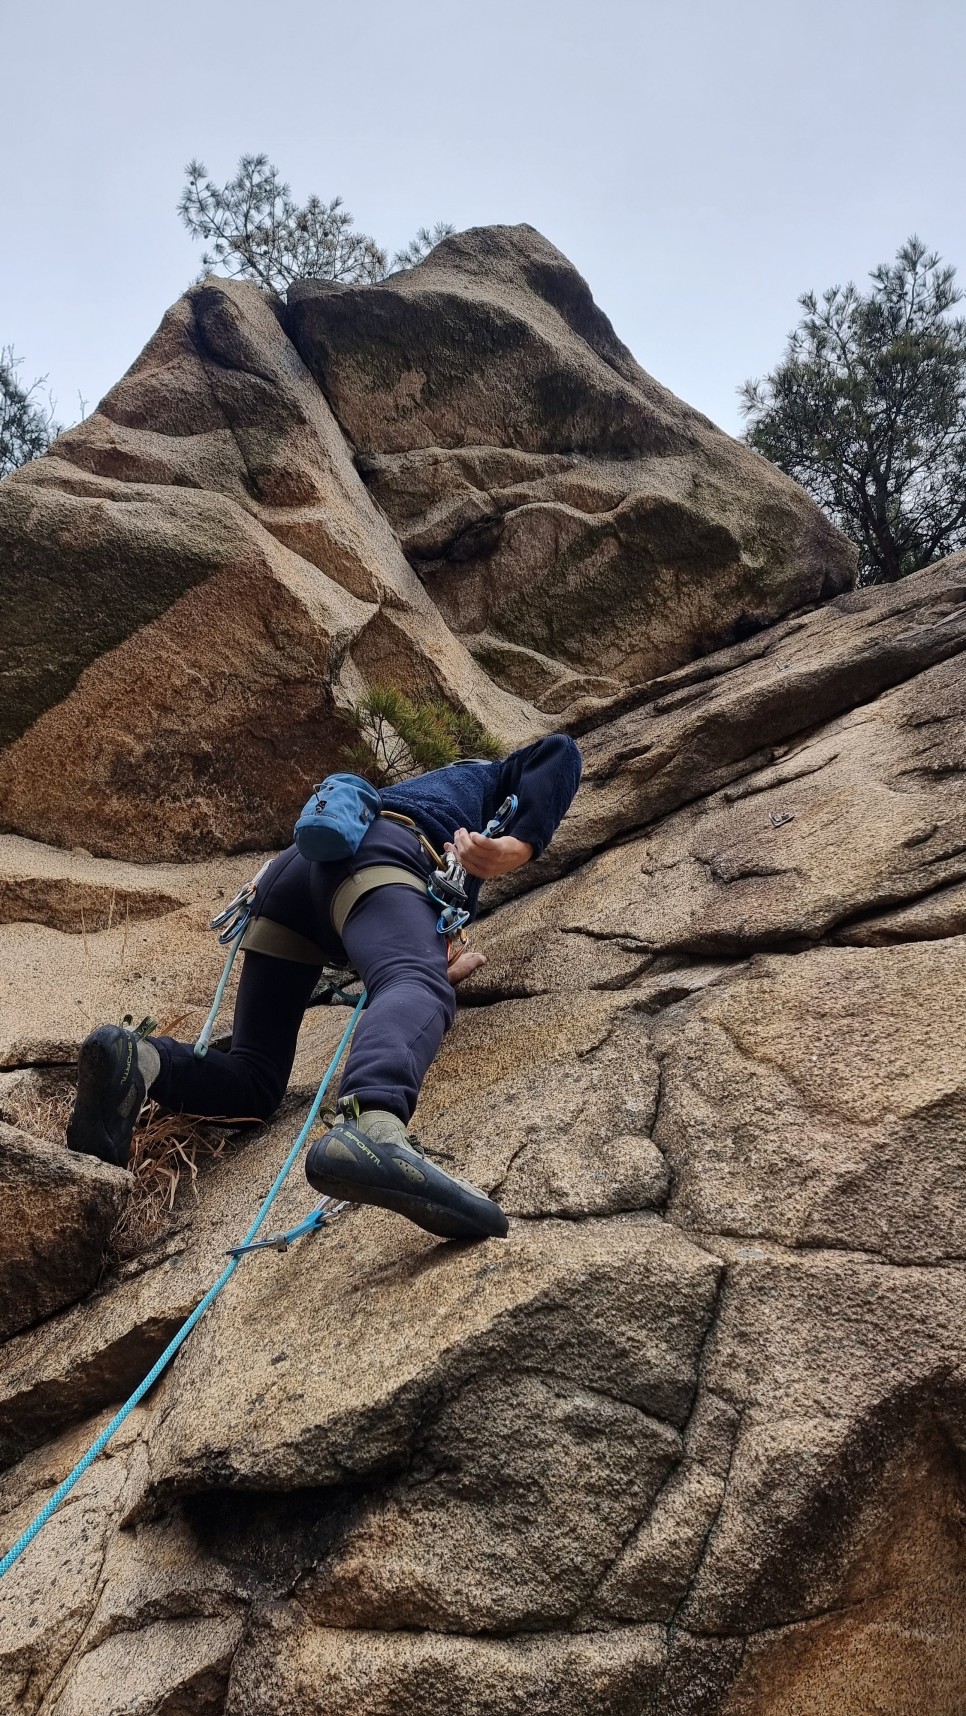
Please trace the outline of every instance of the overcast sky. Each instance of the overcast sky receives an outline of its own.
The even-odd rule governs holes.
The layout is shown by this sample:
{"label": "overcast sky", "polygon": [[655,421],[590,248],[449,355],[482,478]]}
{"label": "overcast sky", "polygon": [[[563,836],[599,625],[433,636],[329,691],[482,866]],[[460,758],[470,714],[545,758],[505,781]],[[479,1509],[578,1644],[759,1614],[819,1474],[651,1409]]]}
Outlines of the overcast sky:
{"label": "overcast sky", "polygon": [[5,6],[0,345],[12,342],[31,375],[47,370],[63,421],[78,416],[77,393],[92,407],[129,364],[199,265],[198,252],[174,214],[187,159],[197,154],[220,183],[232,175],[241,152],[267,151],[299,197],[341,193],[360,226],[392,251],[422,224],[531,222],[572,259],[644,368],[733,433],[740,427],[735,388],[747,375],[764,373],[780,355],[801,290],[864,276],[914,229],[966,275],[963,120],[966,7],[958,0],[545,0],[371,0],[259,1],[50,0],[45,6]]}

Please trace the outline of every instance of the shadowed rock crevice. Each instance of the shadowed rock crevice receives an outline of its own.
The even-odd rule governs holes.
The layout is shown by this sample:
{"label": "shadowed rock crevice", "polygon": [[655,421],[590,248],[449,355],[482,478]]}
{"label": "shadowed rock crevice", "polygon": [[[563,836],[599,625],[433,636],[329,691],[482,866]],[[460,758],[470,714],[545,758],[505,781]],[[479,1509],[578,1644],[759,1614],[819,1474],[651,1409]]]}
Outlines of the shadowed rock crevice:
{"label": "shadowed rock crevice", "polygon": [[[803,1709],[801,1681],[811,1681],[813,1698],[825,1679],[845,1690],[851,1658],[853,1675],[864,1657],[863,1677],[877,1678],[895,1659],[887,1640],[890,1633],[909,1650],[917,1638],[921,1670],[936,1687],[937,1709],[952,1712],[963,1663],[961,1641],[944,1640],[948,1602],[958,1600],[966,1577],[961,1531],[966,1493],[962,1455],[929,1417],[928,1402],[896,1402],[851,1439],[845,1459],[832,1480],[821,1480],[810,1514],[794,1521],[795,1551],[765,1565],[756,1622],[740,1634],[757,1646],[747,1661],[750,1681],[768,1674],[778,1709]],[[789,1651],[795,1666],[791,1688],[781,1689],[783,1662]],[[774,1589],[783,1586],[783,1618],[775,1617]],[[686,1624],[693,1627],[695,1618],[685,1605]],[[824,1595],[815,1602],[816,1586]]]}
{"label": "shadowed rock crevice", "polygon": [[273,1600],[292,1595],[304,1573],[333,1552],[375,1501],[371,1485],[349,1485],[334,1488],[294,1490],[283,1494],[210,1490],[183,1499],[178,1510],[191,1534],[199,1559],[211,1558],[227,1567],[253,1600]]}
{"label": "shadowed rock crevice", "polygon": [[722,1268],[695,1365],[694,1390],[689,1412],[682,1429],[682,1459],[669,1471],[646,1514],[633,1526],[589,1598],[581,1620],[644,1620],[665,1623],[673,1633],[722,1507],[742,1416],[707,1389],[705,1373],[708,1353],[727,1288],[727,1270]]}

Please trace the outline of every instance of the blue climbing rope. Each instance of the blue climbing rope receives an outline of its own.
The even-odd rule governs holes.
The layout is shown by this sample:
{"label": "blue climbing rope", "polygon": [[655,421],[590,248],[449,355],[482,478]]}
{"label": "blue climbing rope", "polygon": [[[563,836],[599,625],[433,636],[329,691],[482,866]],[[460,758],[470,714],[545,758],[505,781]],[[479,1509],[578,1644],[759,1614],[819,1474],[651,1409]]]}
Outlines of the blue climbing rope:
{"label": "blue climbing rope", "polygon": [[[240,1264],[280,1191],[308,1136],[321,1108],[328,1086],[335,1073],[365,1003],[367,994],[363,990],[315,1097],[306,1120],[241,1245],[231,1253],[228,1265],[169,1343],[142,1382],[55,1491],[38,1515],[0,1561],[0,1578],[14,1564],[159,1377],[209,1307],[219,1295]],[[313,1212],[314,1228],[299,1224],[305,1231],[315,1231],[320,1224],[317,1212]]]}

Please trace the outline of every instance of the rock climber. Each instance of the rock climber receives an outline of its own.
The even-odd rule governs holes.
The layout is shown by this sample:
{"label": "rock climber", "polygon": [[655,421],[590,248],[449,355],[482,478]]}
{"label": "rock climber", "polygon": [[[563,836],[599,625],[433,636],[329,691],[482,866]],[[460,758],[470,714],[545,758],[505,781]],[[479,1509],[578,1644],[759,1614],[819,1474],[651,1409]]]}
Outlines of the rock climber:
{"label": "rock climber", "polygon": [[[449,964],[446,939],[436,929],[439,909],[426,893],[434,865],[425,845],[453,851],[468,875],[467,908],[475,915],[482,882],[516,870],[543,852],[575,796],[581,773],[580,752],[571,737],[556,733],[515,751],[502,761],[465,760],[382,789],[382,808],[403,821],[380,816],[370,825],[353,857],[332,863],[309,862],[293,844],[272,861],[258,878],[236,999],[230,1049],[196,1056],[191,1044],[114,1025],[102,1025],[86,1038],[79,1053],[77,1094],[67,1136],[71,1148],[126,1167],[134,1128],[147,1093],[165,1109],[226,1121],[267,1121],[282,1100],[294,1062],[300,1022],[325,966],[356,970],[368,996],[342,1075],[336,1121],[309,1149],[305,1169],[311,1186],[328,1196],[386,1207],[444,1238],[506,1237],[508,1221],[499,1206],[482,1191],[429,1161],[408,1132],[422,1083],[456,1014],[453,986],[485,960],[480,952],[460,951]],[[490,839],[479,832],[511,793],[520,801],[507,832]],[[359,873],[376,865],[390,867],[381,884],[353,899]]]}

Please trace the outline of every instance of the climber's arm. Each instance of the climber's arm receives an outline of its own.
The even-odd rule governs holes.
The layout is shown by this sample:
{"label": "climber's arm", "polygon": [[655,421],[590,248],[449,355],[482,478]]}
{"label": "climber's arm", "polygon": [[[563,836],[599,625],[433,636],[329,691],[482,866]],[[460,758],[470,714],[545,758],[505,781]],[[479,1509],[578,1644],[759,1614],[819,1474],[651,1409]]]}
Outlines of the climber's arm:
{"label": "climber's arm", "polygon": [[552,734],[512,753],[498,766],[492,792],[498,803],[515,793],[520,805],[513,821],[511,834],[489,839],[464,828],[457,829],[451,844],[467,873],[482,880],[510,873],[543,852],[575,796],[580,779],[582,763],[578,747],[568,735]]}
{"label": "climber's arm", "polygon": [[532,857],[539,857],[551,840],[574,798],[581,778],[582,760],[578,747],[568,734],[554,733],[512,753],[502,763],[498,792],[500,800],[512,793],[517,796],[520,808],[511,825],[510,838],[530,846]]}
{"label": "climber's arm", "polygon": [[455,850],[458,859],[468,874],[481,879],[489,879],[509,873],[527,863],[533,856],[533,845],[513,836],[489,837],[460,828],[455,833],[453,842],[447,842],[447,850]]}

